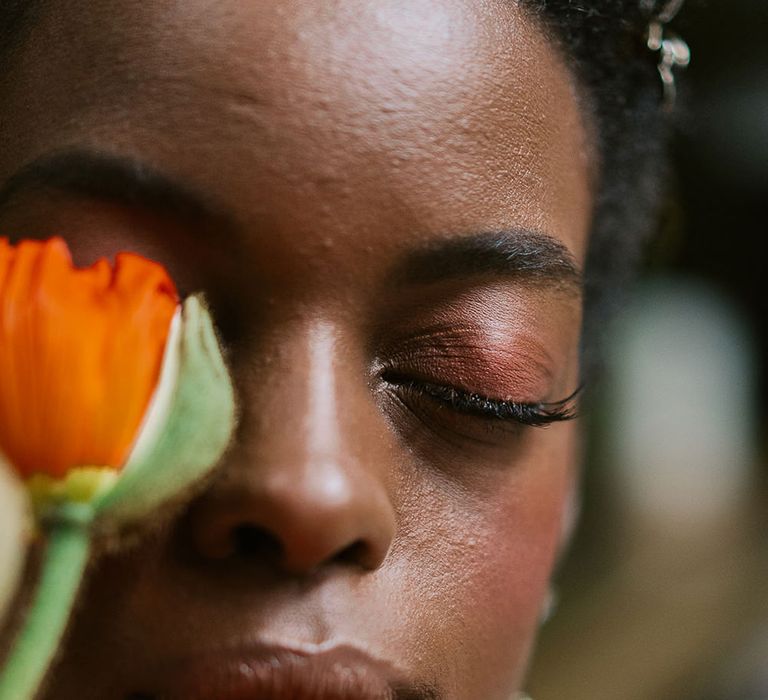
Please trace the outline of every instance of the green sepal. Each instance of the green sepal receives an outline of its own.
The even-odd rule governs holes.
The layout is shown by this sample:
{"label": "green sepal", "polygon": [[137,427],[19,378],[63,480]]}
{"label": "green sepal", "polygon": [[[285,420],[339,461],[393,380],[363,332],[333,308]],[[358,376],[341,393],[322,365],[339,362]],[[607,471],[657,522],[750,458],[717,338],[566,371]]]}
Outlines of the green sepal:
{"label": "green sepal", "polygon": [[170,403],[153,443],[130,459],[114,486],[93,503],[97,528],[111,530],[138,522],[164,503],[177,497],[209,473],[218,463],[231,439],[236,420],[234,392],[209,312],[199,295],[187,298],[182,310],[176,376],[167,379],[174,382]]}

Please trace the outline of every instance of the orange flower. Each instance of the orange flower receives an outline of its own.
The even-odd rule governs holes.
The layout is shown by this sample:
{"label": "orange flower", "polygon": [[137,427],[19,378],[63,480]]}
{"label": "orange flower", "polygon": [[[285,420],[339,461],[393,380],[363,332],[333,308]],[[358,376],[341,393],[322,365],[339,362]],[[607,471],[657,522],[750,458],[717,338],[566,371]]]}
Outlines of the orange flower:
{"label": "orange flower", "polygon": [[59,480],[78,467],[122,468],[130,452],[158,382],[172,319],[180,306],[174,284],[163,267],[132,253],[119,253],[113,268],[104,258],[84,270],[75,268],[65,241],[56,237],[48,241],[23,241],[16,246],[0,238],[0,452],[24,480],[38,473]]}
{"label": "orange flower", "polygon": [[[37,533],[48,540],[39,586],[15,645],[0,674],[0,700],[35,698],[63,635],[88,560],[93,538],[115,535],[182,493],[216,466],[230,441],[236,422],[235,395],[212,318],[201,294],[193,295],[180,304],[173,284],[162,266],[128,252],[117,255],[114,268],[102,259],[87,269],[75,269],[64,240],[24,241],[15,246],[0,238],[0,470],[9,465],[25,482],[24,508],[29,506]],[[5,569],[0,574],[0,605],[15,581]],[[12,565],[20,560],[18,542],[5,555]]]}

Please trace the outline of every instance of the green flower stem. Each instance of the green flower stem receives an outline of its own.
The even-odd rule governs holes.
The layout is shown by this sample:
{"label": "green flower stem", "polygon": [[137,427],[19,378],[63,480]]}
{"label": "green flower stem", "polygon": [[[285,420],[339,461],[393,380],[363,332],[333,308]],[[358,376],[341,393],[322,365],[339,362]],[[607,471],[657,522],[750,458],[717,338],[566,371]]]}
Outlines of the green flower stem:
{"label": "green flower stem", "polygon": [[24,623],[5,666],[0,672],[0,700],[33,700],[37,693],[56,654],[69,620],[71,611],[88,561],[91,541],[88,525],[89,515],[84,509],[77,515],[73,513],[63,513],[64,517],[56,519],[47,530],[48,538],[41,576],[35,596]]}

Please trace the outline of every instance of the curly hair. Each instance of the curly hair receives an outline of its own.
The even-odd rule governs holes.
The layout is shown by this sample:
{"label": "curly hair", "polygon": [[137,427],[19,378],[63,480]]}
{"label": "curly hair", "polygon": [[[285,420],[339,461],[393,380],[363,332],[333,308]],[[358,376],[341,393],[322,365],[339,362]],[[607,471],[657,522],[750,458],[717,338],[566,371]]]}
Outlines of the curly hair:
{"label": "curly hair", "polygon": [[656,57],[648,50],[646,42],[650,13],[644,6],[656,4],[635,0],[522,0],[561,49],[566,61],[580,85],[583,104],[588,113],[600,161],[597,187],[586,267],[584,337],[587,341],[584,356],[587,368],[596,361],[595,348],[606,319],[621,302],[623,293],[638,267],[646,242],[655,229],[667,167],[668,116],[663,108]]}

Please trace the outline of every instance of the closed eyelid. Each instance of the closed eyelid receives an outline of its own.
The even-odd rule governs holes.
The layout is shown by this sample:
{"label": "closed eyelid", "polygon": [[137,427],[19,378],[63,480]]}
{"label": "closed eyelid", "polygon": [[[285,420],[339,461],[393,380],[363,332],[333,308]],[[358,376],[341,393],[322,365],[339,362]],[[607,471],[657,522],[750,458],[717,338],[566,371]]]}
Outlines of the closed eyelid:
{"label": "closed eyelid", "polygon": [[375,371],[380,374],[386,371],[405,372],[425,380],[441,381],[458,384],[468,391],[498,398],[502,400],[537,401],[551,391],[556,368],[554,360],[542,342],[525,334],[514,334],[491,341],[477,330],[444,329],[436,333],[429,331],[403,340],[390,346],[378,359]]}
{"label": "closed eyelid", "polygon": [[508,401],[491,398],[449,385],[431,383],[391,374],[384,377],[392,387],[418,398],[423,397],[449,408],[458,414],[473,416],[487,420],[509,422],[536,427],[544,427],[553,423],[568,421],[577,418],[577,398],[581,391],[581,386],[564,398],[556,401],[522,402]]}

